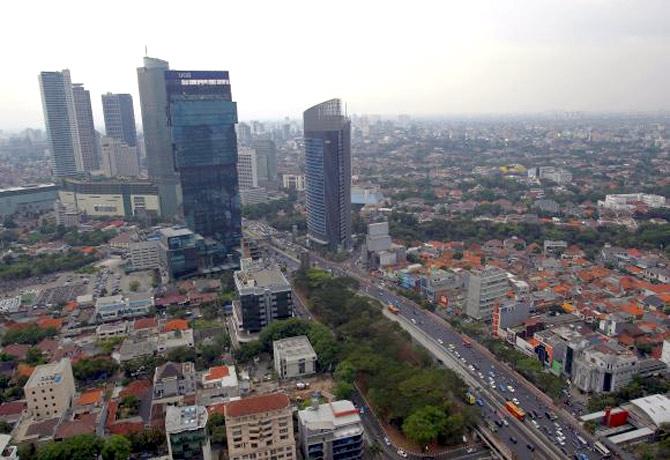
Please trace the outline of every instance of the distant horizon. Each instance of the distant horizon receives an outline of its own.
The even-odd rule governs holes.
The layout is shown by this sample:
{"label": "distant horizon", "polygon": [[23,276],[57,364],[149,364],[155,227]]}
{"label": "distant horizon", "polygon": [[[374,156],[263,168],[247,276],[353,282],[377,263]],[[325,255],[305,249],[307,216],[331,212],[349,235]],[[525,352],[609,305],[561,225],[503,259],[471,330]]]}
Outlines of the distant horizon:
{"label": "distant horizon", "polygon": [[[629,119],[649,119],[670,117],[670,109],[657,109],[659,110],[604,111],[600,112],[592,111],[570,111],[550,110],[534,112],[481,113],[425,114],[399,113],[394,114],[388,113],[347,113],[351,118],[378,117],[383,120],[399,121],[400,117],[409,116],[410,120],[429,121],[475,121],[480,120],[484,121],[507,120],[511,119],[520,121],[524,120],[575,121],[586,120]],[[45,131],[44,123],[40,126],[27,126],[15,128],[0,127],[0,132],[7,134],[18,134],[29,129]],[[250,118],[240,119],[237,124],[255,122],[280,124],[285,121],[285,117],[269,118]],[[100,134],[105,135],[104,125],[96,124],[95,128]],[[302,113],[300,117],[289,117],[289,122],[302,122]],[[136,123],[138,133],[142,132],[142,123]]]}

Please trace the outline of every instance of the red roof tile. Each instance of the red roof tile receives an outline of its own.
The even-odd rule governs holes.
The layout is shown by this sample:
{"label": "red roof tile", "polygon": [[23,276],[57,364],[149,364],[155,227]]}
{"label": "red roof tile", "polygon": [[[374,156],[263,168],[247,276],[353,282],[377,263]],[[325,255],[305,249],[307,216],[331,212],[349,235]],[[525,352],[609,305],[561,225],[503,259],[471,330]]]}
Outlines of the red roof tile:
{"label": "red roof tile", "polygon": [[289,407],[290,401],[287,395],[283,393],[273,393],[271,394],[261,395],[230,402],[225,407],[225,412],[226,416],[239,417],[259,413],[273,411]]}

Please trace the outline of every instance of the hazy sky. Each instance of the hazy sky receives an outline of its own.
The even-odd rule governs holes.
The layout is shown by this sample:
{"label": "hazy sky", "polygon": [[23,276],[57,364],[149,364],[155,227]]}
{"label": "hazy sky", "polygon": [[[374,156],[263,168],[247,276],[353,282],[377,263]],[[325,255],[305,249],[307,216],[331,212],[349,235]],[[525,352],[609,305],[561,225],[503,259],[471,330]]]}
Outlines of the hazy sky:
{"label": "hazy sky", "polygon": [[174,69],[229,70],[240,119],[300,116],[304,108],[335,96],[346,100],[350,113],[413,114],[421,115],[534,112],[549,110],[617,111],[670,109],[670,0],[442,0],[270,1],[134,0],[96,1],[13,0],[2,2],[3,25],[0,29],[3,69],[0,73],[0,130],[43,126],[37,74],[43,70],[71,69],[73,82],[82,82],[91,92],[97,127],[103,128],[100,95],[108,91],[134,94],[138,125],[140,121],[136,72],[147,44],[149,55],[168,60]]}

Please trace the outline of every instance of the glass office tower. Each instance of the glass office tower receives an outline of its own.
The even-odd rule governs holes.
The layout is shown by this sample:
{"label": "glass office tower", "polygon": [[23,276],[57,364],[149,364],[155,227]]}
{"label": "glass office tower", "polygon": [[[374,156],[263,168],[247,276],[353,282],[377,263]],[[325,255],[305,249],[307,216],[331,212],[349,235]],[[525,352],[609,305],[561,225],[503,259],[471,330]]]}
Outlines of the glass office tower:
{"label": "glass office tower", "polygon": [[225,245],[229,253],[241,243],[241,216],[237,169],[237,145],[235,127],[237,120],[236,103],[232,101],[228,71],[166,71],[165,76],[168,111],[168,118],[174,154],[174,166],[180,178],[184,219],[189,228],[202,236],[211,237]]}
{"label": "glass office tower", "polygon": [[304,125],[306,196],[308,235],[312,242],[326,246],[331,250],[349,249],[351,240],[351,144],[350,121],[342,109],[342,102],[338,99],[332,99],[310,108],[304,112]]}
{"label": "glass office tower", "polygon": [[122,142],[131,147],[135,147],[137,143],[136,125],[135,124],[133,100],[131,94],[119,94],[107,93],[102,96],[102,101],[106,135]]}

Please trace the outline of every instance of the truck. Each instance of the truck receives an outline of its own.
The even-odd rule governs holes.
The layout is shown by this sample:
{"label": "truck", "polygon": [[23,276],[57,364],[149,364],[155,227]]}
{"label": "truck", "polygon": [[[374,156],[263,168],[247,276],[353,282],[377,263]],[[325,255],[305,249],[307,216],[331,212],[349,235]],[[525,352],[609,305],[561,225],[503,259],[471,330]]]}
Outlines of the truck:
{"label": "truck", "polygon": [[525,418],[525,414],[526,415],[525,411],[520,407],[515,404],[511,401],[506,401],[505,406],[506,410],[513,416],[522,422]]}
{"label": "truck", "polygon": [[392,304],[388,304],[388,310],[392,313],[398,315],[400,312],[399,308],[398,308]]}

